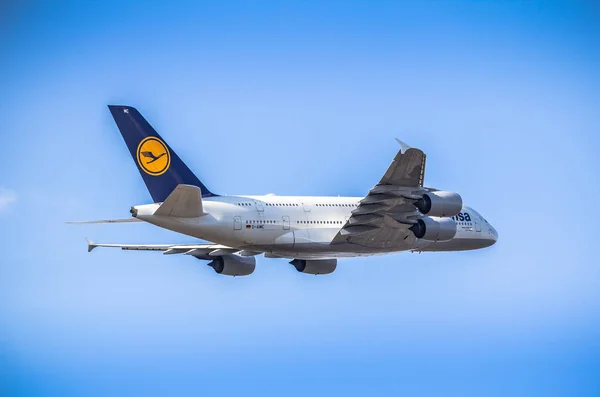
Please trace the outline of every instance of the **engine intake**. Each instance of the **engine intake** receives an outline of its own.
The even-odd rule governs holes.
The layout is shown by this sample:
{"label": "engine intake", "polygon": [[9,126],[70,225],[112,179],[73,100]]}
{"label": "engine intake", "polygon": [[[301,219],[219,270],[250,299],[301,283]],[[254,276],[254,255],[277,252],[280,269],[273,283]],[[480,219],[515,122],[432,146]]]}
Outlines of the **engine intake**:
{"label": "engine intake", "polygon": [[290,262],[299,272],[317,275],[328,274],[332,273],[337,267],[337,259],[315,260],[307,260],[295,259]]}
{"label": "engine intake", "polygon": [[252,274],[254,272],[256,264],[256,259],[252,256],[242,256],[233,254],[230,254],[217,257],[207,265],[212,266],[216,273],[231,276],[244,276]]}
{"label": "engine intake", "polygon": [[456,226],[456,222],[450,218],[440,218],[425,217],[418,219],[417,223],[409,228],[417,238],[432,241],[444,241],[451,240],[456,234],[457,227]]}
{"label": "engine intake", "polygon": [[460,195],[456,193],[444,191],[434,191],[425,193],[422,198],[415,202],[415,205],[422,214],[437,217],[451,217],[458,214],[462,208],[462,199]]}

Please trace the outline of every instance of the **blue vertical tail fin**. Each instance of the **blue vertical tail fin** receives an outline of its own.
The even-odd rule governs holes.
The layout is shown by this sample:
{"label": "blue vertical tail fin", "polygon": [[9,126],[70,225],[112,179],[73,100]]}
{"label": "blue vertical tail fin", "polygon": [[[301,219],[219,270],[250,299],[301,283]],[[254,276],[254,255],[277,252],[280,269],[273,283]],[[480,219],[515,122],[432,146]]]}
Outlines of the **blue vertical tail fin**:
{"label": "blue vertical tail fin", "polygon": [[134,107],[108,105],[109,108],[127,146],[154,202],[163,202],[176,187],[181,184],[196,186],[200,188],[203,197],[215,196],[193,173],[145,119]]}

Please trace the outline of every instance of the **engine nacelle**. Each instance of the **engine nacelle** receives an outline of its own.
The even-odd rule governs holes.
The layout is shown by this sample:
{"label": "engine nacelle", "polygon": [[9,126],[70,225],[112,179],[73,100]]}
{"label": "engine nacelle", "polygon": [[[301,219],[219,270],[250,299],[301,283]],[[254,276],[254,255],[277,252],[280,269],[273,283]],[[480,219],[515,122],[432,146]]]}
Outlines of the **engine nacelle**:
{"label": "engine nacelle", "polygon": [[442,241],[451,240],[456,235],[457,227],[456,222],[450,218],[442,218],[425,217],[418,219],[417,223],[409,228],[417,238],[432,241]]}
{"label": "engine nacelle", "polygon": [[219,274],[231,276],[244,276],[252,274],[255,269],[256,263],[255,257],[251,256],[242,256],[233,254],[230,254],[217,257],[211,262],[208,265],[212,267]]}
{"label": "engine nacelle", "polygon": [[437,217],[451,217],[456,215],[462,210],[462,199],[460,195],[456,193],[444,191],[434,191],[425,193],[422,198],[417,201],[415,205],[422,214]]}
{"label": "engine nacelle", "polygon": [[337,267],[337,259],[313,260],[307,260],[295,259],[290,262],[299,272],[317,275],[328,274],[332,273]]}

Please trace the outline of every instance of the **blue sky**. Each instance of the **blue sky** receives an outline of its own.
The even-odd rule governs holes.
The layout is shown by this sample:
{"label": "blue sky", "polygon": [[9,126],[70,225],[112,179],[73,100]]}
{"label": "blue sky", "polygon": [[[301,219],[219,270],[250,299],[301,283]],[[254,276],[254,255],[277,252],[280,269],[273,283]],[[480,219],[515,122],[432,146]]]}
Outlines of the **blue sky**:
{"label": "blue sky", "polygon": [[[597,3],[580,1],[418,2],[105,2],[32,2],[2,6],[0,13],[0,154],[5,168],[0,177],[0,395],[192,395],[215,393],[230,395],[399,395],[600,395],[600,272],[594,205],[599,194],[600,104],[600,10]],[[188,242],[192,239],[145,225],[66,226],[66,220],[126,217],[130,206],[151,200],[105,105],[125,104],[137,107],[211,190],[222,194],[363,195],[378,181],[398,149],[394,136],[427,152],[426,184],[457,192],[495,226],[501,238],[491,249],[461,253],[404,254],[342,261],[331,277],[301,275],[283,260],[260,259],[255,274],[246,278],[224,278],[193,258],[105,250],[86,253],[84,235],[100,242],[147,243]]]}

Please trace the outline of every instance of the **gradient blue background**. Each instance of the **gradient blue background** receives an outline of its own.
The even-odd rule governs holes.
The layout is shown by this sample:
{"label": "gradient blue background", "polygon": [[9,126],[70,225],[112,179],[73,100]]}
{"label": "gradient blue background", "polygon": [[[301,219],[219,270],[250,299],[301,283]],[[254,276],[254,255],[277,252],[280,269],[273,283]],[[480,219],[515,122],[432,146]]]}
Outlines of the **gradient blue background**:
{"label": "gradient blue background", "polygon": [[[577,1],[261,2],[76,2],[3,3],[0,9],[0,253],[0,395],[379,395],[600,395],[600,275],[596,210],[599,193],[600,105],[600,10],[598,3]],[[379,179],[398,149],[396,136],[428,154],[426,184],[458,192],[499,230],[501,240],[492,248],[476,252],[396,255],[342,261],[334,274],[323,278],[299,274],[283,260],[259,259],[256,272],[248,278],[223,278],[194,258],[115,250],[85,251],[84,235],[100,242],[143,243],[189,242],[194,240],[146,225],[66,226],[67,220],[127,217],[129,206],[151,200],[105,105],[125,104],[137,107],[211,190],[223,194],[364,195]]]}

